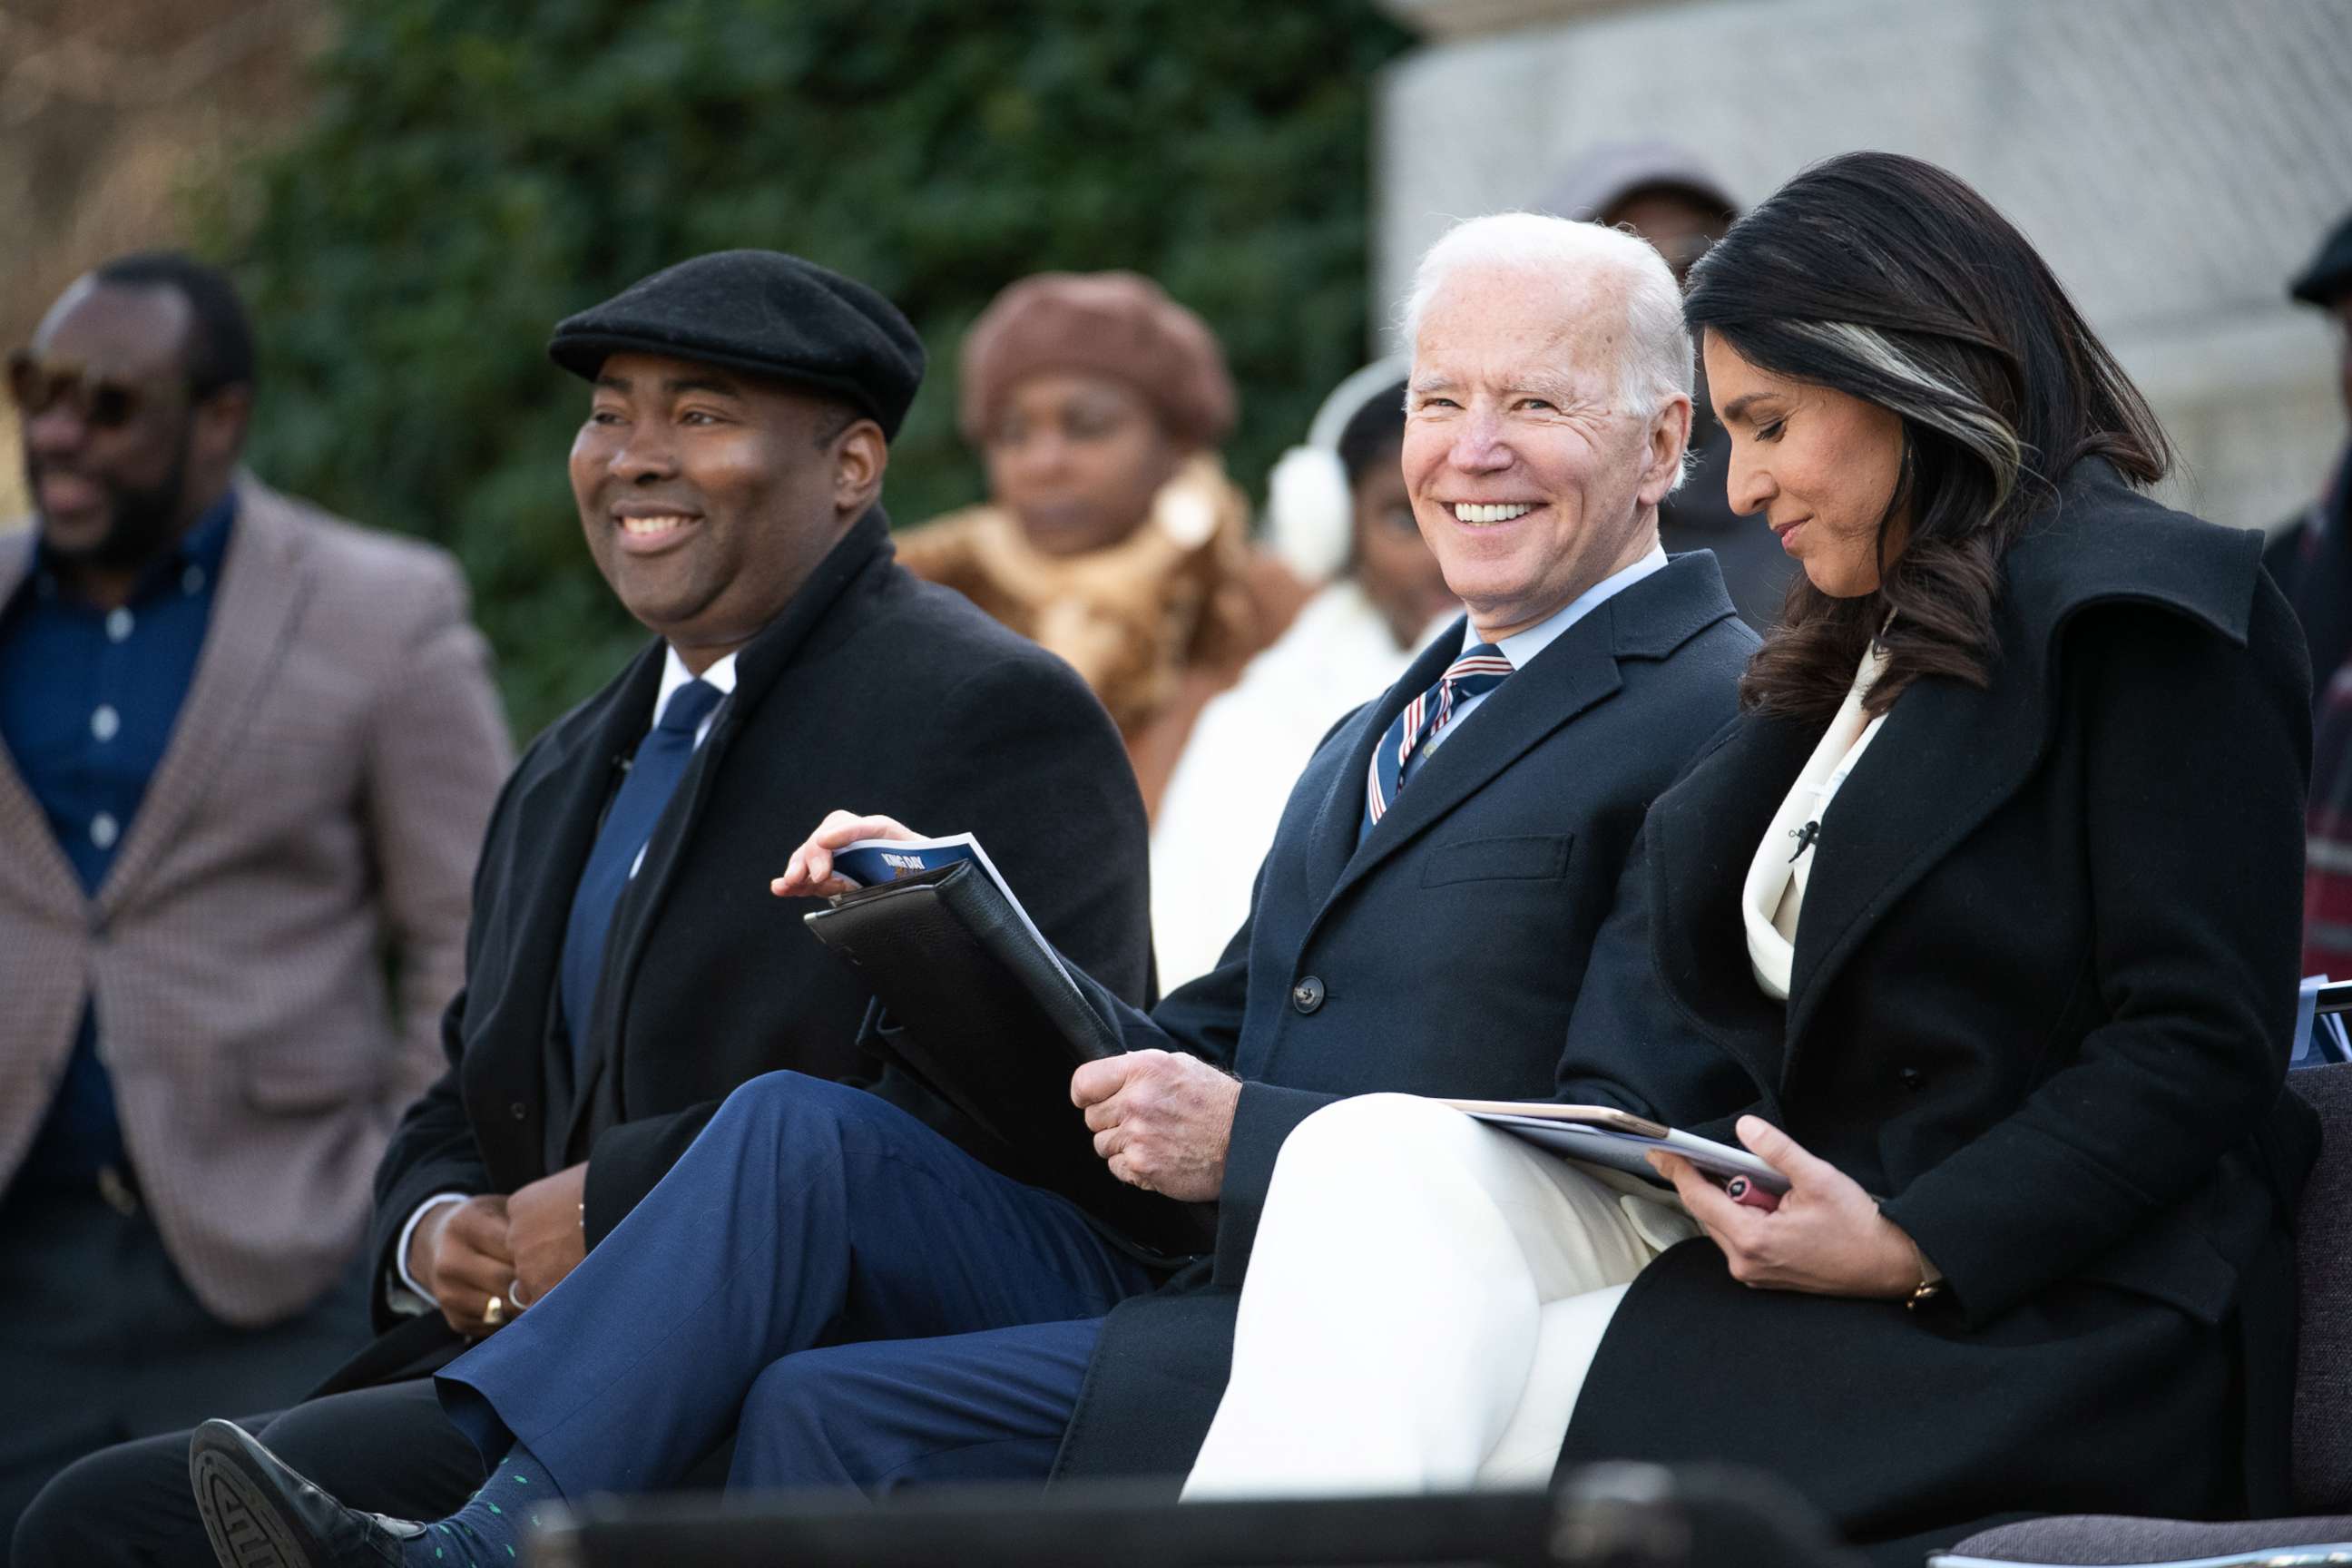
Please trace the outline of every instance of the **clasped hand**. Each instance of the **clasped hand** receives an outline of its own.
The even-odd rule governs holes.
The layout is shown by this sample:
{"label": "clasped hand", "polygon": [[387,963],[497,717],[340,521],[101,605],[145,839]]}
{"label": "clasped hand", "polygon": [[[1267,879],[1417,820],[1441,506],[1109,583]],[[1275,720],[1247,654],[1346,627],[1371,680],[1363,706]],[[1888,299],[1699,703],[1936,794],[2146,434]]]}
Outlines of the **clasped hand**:
{"label": "clasped hand", "polygon": [[1656,1151],[1645,1156],[1652,1167],[1672,1181],[1685,1209],[1721,1250],[1733,1278],[1748,1286],[1836,1296],[1889,1299],[1909,1297],[1921,1280],[1921,1257],[1908,1235],[1884,1215],[1867,1192],[1837,1168],[1808,1152],[1789,1135],[1759,1117],[1745,1116],[1736,1124],[1738,1141],[1791,1183],[1777,1209],[1769,1211],[1740,1205],[1682,1156]]}
{"label": "clasped hand", "polygon": [[[582,1163],[526,1185],[509,1196],[484,1194],[436,1211],[419,1226],[410,1242],[409,1273],[429,1291],[451,1329],[469,1338],[487,1334],[553,1288],[584,1258],[585,1247],[582,1205],[586,1165]],[[496,1323],[486,1313],[492,1297],[500,1298],[506,1310]]]}

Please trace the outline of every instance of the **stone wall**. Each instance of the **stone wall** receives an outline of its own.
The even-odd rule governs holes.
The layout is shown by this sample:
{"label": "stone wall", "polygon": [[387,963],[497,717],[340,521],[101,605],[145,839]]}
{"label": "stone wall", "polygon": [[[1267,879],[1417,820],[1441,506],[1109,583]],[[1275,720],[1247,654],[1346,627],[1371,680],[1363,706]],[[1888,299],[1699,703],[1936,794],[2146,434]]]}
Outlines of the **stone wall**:
{"label": "stone wall", "polygon": [[2187,458],[2172,497],[2218,520],[2253,526],[2282,519],[2315,489],[2344,435],[2327,329],[2317,313],[2288,305],[2283,285],[2352,203],[2352,0],[1386,0],[1387,8],[1431,36],[1385,82],[1376,149],[1380,212],[1374,279],[1385,299],[1400,297],[1415,256],[1453,217],[1538,203],[1565,163],[1594,142],[1663,135],[1698,150],[1745,200],[1758,199],[1813,159],[1864,146],[1909,153],[1948,166],[1977,185],[2031,236],[2153,400]]}

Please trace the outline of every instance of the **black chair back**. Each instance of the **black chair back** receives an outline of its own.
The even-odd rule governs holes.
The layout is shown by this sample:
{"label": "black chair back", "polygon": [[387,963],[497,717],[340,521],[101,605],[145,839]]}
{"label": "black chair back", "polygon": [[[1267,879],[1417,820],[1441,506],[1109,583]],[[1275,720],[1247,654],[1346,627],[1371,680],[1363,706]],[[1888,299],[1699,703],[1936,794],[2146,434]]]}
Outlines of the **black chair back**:
{"label": "black chair back", "polygon": [[2291,1073],[2288,1086],[2316,1110],[2322,1123],[2322,1146],[2298,1205],[2295,1228],[2298,1279],[2297,1374],[2292,1439],[2292,1484],[2297,1508],[2313,1514],[2352,1512],[2352,1064],[2336,1064]]}

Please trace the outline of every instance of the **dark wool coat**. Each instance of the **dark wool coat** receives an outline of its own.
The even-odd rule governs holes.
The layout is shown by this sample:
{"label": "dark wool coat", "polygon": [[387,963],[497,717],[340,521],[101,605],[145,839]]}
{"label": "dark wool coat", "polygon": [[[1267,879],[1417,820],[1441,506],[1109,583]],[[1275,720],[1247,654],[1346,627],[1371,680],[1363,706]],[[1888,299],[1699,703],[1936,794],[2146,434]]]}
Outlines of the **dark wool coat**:
{"label": "dark wool coat", "polygon": [[[1569,1019],[1586,978],[1585,956],[1605,917],[1644,810],[1735,709],[1737,679],[1757,640],[1737,618],[1712,556],[1684,555],[1601,605],[1500,686],[1406,784],[1395,806],[1359,847],[1370,753],[1396,714],[1459,656],[1461,624],[1436,640],[1387,693],[1336,727],[1299,778],[1259,874],[1250,919],[1214,971],[1171,994],[1150,1015],[1104,1003],[1133,1047],[1177,1048],[1231,1068],[1244,1079],[1221,1199],[1215,1258],[1110,1313],[1056,1468],[1057,1476],[1178,1474],[1188,1468],[1224,1388],[1238,1286],[1281,1142],[1307,1115],[1342,1096],[1376,1091],[1535,1099],[1549,1094]],[[1710,1052],[1684,1058],[1706,1082],[1685,1092],[1709,1104],[1738,1103],[1746,1078],[1727,1058]]]}
{"label": "dark wool coat", "polygon": [[[2303,639],[2259,562],[2261,538],[2168,512],[2090,461],[2008,554],[1990,687],[1926,679],[1904,693],[1829,810],[1798,932],[1790,1003],[1768,1001],[1751,978],[1738,903],[1744,870],[1822,724],[1745,717],[1653,809],[1623,900],[1597,948],[1571,1036],[1588,1053],[1628,1038],[1660,1055],[1714,1051],[1742,1067],[1758,1110],[1872,1191],[1948,1279],[1945,1297],[1924,1307],[1745,1289],[1706,1240],[1675,1247],[1637,1278],[1611,1324],[1568,1432],[1562,1459],[1721,1460],[1775,1470],[1890,1565],[2017,1512],[2116,1512],[2203,1517],[2281,1511],[2294,1323],[2287,1221],[2317,1136],[2310,1110],[2281,1089],[2294,1012],[2309,698]],[[1687,1123],[1689,1111],[1641,1090],[1632,1098]]]}
{"label": "dark wool coat", "polygon": [[[737,691],[721,707],[615,912],[590,1026],[589,1069],[578,1083],[553,1016],[557,970],[571,898],[619,771],[649,724],[665,653],[656,642],[604,689],[553,724],[528,751],[498,802],[477,873],[464,989],[445,1018],[448,1072],[401,1121],[379,1173],[372,1245],[380,1281],[409,1214],[436,1192],[507,1193],[584,1158],[588,1163],[585,1226],[593,1246],[667,1171],[734,1086],[775,1068],[860,1080],[873,1068],[854,1048],[870,993],[802,926],[813,900],[777,900],[767,883],[828,810],[840,807],[887,814],[930,831],[974,831],[1049,939],[1126,1002],[1150,999],[1144,814],[1118,733],[1075,671],[944,589],[919,583],[895,564],[886,520],[878,509],[852,528],[779,617],[739,655]],[[435,1364],[458,1348],[436,1312],[398,1326],[377,1291],[378,1327],[394,1330],[330,1386],[346,1386]]]}

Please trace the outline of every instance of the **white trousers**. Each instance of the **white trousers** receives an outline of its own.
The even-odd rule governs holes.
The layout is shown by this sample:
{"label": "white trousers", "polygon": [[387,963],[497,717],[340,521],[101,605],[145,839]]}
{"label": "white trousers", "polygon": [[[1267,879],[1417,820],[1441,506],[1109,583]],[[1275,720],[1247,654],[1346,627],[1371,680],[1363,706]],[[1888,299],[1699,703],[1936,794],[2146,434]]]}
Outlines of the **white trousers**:
{"label": "white trousers", "polygon": [[1414,1492],[1547,1485],[1584,1378],[1626,1284],[1662,1249],[1699,1231],[1672,1203],[1624,1194],[1581,1169],[1433,1101],[1399,1094],[1349,1099],[1309,1116],[1286,1140],[1277,1161],[1241,1300],[1230,1384],[1182,1494],[1189,1499]]}

